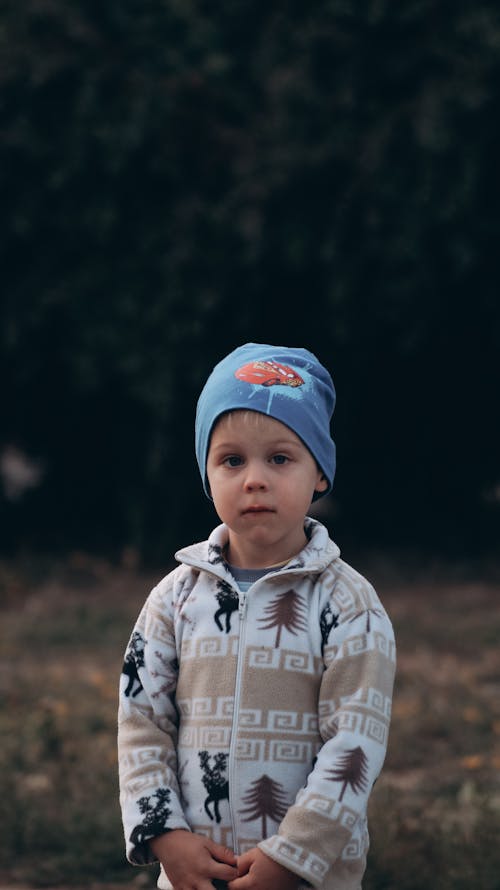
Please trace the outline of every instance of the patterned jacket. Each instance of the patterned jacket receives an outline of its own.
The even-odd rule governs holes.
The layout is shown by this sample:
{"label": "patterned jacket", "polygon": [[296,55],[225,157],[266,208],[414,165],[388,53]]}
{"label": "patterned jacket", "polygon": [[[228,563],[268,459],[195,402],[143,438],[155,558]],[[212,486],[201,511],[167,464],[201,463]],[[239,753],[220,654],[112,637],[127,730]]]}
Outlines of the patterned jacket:
{"label": "patterned jacket", "polygon": [[[175,555],[181,564],[161,581],[149,596],[136,625],[127,650],[120,690],[119,741],[121,801],[128,859],[138,865],[155,861],[147,841],[169,829],[182,828],[206,835],[240,853],[258,845],[268,855],[297,874],[308,884],[323,890],[359,890],[368,848],[366,814],[369,795],[383,764],[387,742],[395,664],[395,646],[391,623],[370,583],[339,558],[339,550],[321,523],[306,519],[308,543],[298,557],[254,583],[246,594],[240,592],[223,558],[228,529],[221,524],[205,542],[186,547]],[[169,889],[170,883],[162,871],[158,886]]]}

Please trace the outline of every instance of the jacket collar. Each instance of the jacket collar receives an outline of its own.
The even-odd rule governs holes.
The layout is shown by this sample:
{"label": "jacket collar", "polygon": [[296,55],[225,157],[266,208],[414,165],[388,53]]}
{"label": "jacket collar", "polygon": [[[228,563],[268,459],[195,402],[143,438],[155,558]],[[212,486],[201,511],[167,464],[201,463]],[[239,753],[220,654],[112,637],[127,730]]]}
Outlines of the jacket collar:
{"label": "jacket collar", "polygon": [[[338,547],[329,537],[327,529],[320,522],[306,516],[305,529],[309,541],[300,553],[283,566],[278,568],[275,572],[280,574],[299,573],[320,573],[335,559],[339,557],[340,551]],[[221,524],[214,529],[207,540],[191,545],[176,552],[175,557],[178,562],[207,571],[231,582],[232,578],[230,570],[224,558],[224,553],[228,540],[228,530],[226,524]]]}

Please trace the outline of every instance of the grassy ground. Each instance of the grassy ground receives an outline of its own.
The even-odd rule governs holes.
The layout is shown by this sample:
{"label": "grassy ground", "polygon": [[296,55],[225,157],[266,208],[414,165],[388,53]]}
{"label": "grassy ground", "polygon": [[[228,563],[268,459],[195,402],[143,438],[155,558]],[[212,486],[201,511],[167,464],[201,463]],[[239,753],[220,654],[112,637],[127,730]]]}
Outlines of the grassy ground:
{"label": "grassy ground", "polygon": [[[148,887],[155,886],[156,869],[133,869],[125,863],[117,799],[115,736],[117,680],[131,625],[154,578],[74,554],[66,563],[53,566],[0,564],[0,887]],[[407,581],[379,571],[371,574],[394,620],[398,642],[398,670],[391,740],[385,768],[371,798],[372,846],[364,890],[500,890],[500,600],[498,584],[465,580]]]}

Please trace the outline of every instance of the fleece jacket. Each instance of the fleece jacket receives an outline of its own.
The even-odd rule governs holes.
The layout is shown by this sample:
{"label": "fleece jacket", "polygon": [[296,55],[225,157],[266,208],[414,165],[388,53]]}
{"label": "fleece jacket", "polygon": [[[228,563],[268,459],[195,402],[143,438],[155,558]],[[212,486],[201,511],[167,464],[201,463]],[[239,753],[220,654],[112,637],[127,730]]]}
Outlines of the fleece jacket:
{"label": "fleece jacket", "polygon": [[[149,594],[127,647],[120,689],[119,728],[120,795],[128,861],[142,865],[155,861],[147,841],[177,827],[207,836],[240,854],[255,846],[300,877],[300,885],[330,890],[360,890],[368,850],[367,807],[369,796],[383,763],[387,745],[395,664],[395,643],[390,619],[370,583],[340,558],[340,551],[322,524],[307,517],[305,528],[308,543],[294,559],[256,581],[245,593],[240,590],[224,558],[228,529],[218,525],[207,541],[190,546],[175,554],[179,564]],[[164,890],[172,886],[162,868],[158,886]]]}

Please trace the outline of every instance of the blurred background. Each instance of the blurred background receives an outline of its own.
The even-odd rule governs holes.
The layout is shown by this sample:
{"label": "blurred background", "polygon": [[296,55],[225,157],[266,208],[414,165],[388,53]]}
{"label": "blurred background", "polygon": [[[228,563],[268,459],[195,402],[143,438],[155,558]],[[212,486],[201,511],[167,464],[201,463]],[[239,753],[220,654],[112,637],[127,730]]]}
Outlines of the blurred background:
{"label": "blurred background", "polygon": [[394,617],[400,652],[392,747],[375,799],[374,853],[367,889],[499,890],[500,700],[498,545],[500,528],[499,301],[500,9],[494,0],[247,2],[188,0],[0,0],[0,255],[1,259],[0,588],[2,624],[0,691],[3,695],[0,809],[0,880],[43,885],[133,878],[124,863],[116,797],[114,736],[116,677],[132,621],[160,567],[167,572],[176,548],[205,537],[218,519],[202,491],[194,455],[194,412],[199,391],[214,364],[236,345],[249,341],[308,347],[332,372],[338,398],[332,431],[339,451],[335,492],[320,504],[322,518],[348,560],[369,573]]}
{"label": "blurred background", "polygon": [[110,0],[104,4],[86,0],[3,0],[1,12],[1,264],[2,274],[1,375],[3,390],[0,442],[2,549],[11,553],[22,547],[59,551],[74,547],[108,553],[134,547],[143,559],[163,562],[178,545],[205,534],[216,518],[201,492],[193,448],[193,419],[197,396],[212,365],[237,344],[248,341],[307,346],[331,369],[339,397],[333,428],[338,447],[338,475],[330,506],[337,539],[372,547],[425,549],[453,555],[486,552],[496,546],[500,524],[499,333],[499,182],[500,16],[495,2],[412,2],[223,3]]}

